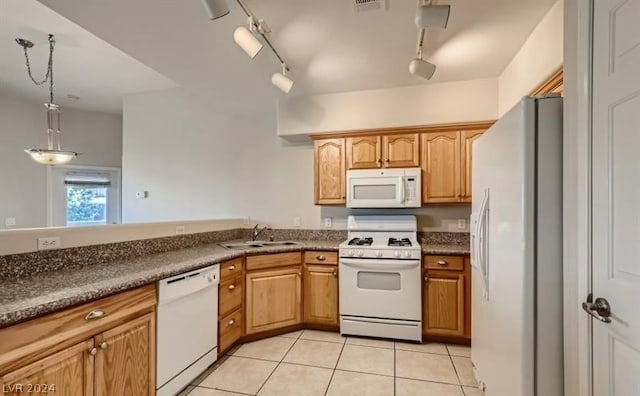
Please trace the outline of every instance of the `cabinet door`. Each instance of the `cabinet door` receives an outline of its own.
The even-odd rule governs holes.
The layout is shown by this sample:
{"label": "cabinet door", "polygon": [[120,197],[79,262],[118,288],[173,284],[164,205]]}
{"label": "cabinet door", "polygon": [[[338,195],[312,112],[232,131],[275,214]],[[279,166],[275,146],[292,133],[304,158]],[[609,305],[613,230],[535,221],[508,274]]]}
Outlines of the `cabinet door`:
{"label": "cabinet door", "polygon": [[383,166],[391,168],[398,167],[420,167],[419,142],[419,134],[400,134],[398,135],[390,135],[382,137],[382,150]]}
{"label": "cabinet door", "polygon": [[346,202],[345,189],[345,139],[324,139],[314,141],[314,154],[315,204],[343,204]]}
{"label": "cabinet door", "polygon": [[381,140],[379,136],[367,136],[363,137],[350,137],[346,139],[346,153],[347,169],[363,169],[380,168],[382,165],[380,147],[380,142]]}
{"label": "cabinet door", "polygon": [[93,346],[93,339],[80,343],[41,359],[26,366],[8,373],[0,377],[0,386],[4,394],[11,395],[38,394],[65,395],[83,395],[88,396],[93,395],[93,373],[94,357],[89,353]]}
{"label": "cabinet door", "polygon": [[305,322],[310,323],[333,325],[338,325],[338,289],[337,266],[327,265],[305,265],[304,282],[304,318]]}
{"label": "cabinet door", "polygon": [[423,201],[426,203],[439,203],[460,202],[460,143],[459,132],[440,132],[438,133],[427,133],[423,134],[423,145],[422,164],[424,173],[423,184]]}
{"label": "cabinet door", "polygon": [[97,352],[95,359],[95,390],[96,396],[110,396],[117,395],[138,396],[155,394],[155,330],[154,313],[149,313],[105,332],[95,337]]}
{"label": "cabinet door", "polygon": [[245,303],[246,311],[245,319],[246,327],[246,335],[296,324],[301,323],[302,268],[298,266],[293,268],[274,270],[248,272],[246,276],[246,299]]}
{"label": "cabinet door", "polygon": [[428,271],[425,280],[424,299],[423,303],[424,311],[423,325],[425,334],[430,335],[449,336],[464,337],[465,326],[464,322],[465,308],[465,296],[464,292],[465,284],[465,277],[463,273],[445,273]]}
{"label": "cabinet door", "polygon": [[475,140],[481,136],[484,130],[469,130],[461,132],[461,156],[460,154],[461,162],[461,198],[462,202],[471,202],[472,188],[472,174],[471,170],[472,164],[472,147]]}

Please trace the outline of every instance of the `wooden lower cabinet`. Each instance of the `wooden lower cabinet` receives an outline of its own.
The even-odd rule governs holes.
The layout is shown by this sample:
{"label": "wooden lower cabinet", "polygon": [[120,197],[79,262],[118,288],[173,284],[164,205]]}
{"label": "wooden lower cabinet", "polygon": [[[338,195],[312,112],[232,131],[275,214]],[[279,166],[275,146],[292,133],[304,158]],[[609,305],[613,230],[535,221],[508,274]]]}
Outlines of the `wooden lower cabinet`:
{"label": "wooden lower cabinet", "polygon": [[470,261],[468,256],[429,256],[424,256],[423,307],[423,332],[426,337],[441,337],[469,342],[471,334],[471,280]]}
{"label": "wooden lower cabinet", "polygon": [[[49,314],[39,318],[0,329],[0,389],[10,395],[34,394],[81,395],[107,395],[112,396],[127,395],[155,395],[155,316],[156,294],[155,285],[149,285],[78,306]],[[95,314],[94,319],[86,319],[89,313]]]}
{"label": "wooden lower cabinet", "polygon": [[338,270],[337,265],[313,265],[305,264],[304,277],[304,321],[308,323],[330,325],[338,326]]}
{"label": "wooden lower cabinet", "polygon": [[93,346],[93,338],[79,343],[30,364],[26,366],[4,374],[0,380],[0,389],[7,395],[41,394],[82,395],[88,396],[93,395],[94,384],[93,379],[93,372],[94,356],[89,353]]}
{"label": "wooden lower cabinet", "polygon": [[95,356],[95,372],[94,376],[96,396],[126,395],[130,396],[155,395],[155,333],[154,314],[147,314],[141,317],[109,330],[95,337],[95,341],[98,351]]}
{"label": "wooden lower cabinet", "polygon": [[246,334],[251,334],[296,324],[301,323],[302,281],[302,267],[298,266],[279,269],[252,271],[246,273],[246,295],[245,308]]}
{"label": "wooden lower cabinet", "polygon": [[425,278],[425,289],[423,305],[427,307],[425,311],[424,324],[426,334],[431,335],[454,336],[460,337],[464,335],[464,312],[465,308],[464,297],[465,278],[463,274],[438,272],[428,272]]}

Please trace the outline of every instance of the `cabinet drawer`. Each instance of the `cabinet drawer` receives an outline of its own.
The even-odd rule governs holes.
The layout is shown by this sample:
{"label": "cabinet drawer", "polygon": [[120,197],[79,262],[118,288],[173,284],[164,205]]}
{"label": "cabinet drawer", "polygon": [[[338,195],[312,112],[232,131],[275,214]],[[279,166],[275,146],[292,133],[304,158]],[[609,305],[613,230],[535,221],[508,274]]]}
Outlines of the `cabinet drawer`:
{"label": "cabinet drawer", "polygon": [[236,277],[220,284],[219,291],[219,316],[225,315],[231,311],[240,307],[242,302],[243,289],[242,284],[242,277]]}
{"label": "cabinet drawer", "polygon": [[425,257],[424,267],[428,269],[450,270],[454,270],[461,271],[464,269],[464,261],[462,256],[433,256],[429,255]]}
{"label": "cabinet drawer", "polygon": [[34,359],[38,359],[125,322],[145,313],[153,311],[156,304],[156,292],[155,283],[135,289],[97,300],[78,306],[49,314],[42,317],[1,329],[0,330],[0,371],[11,368],[15,365],[25,364]]}
{"label": "cabinet drawer", "polygon": [[246,257],[246,266],[247,270],[252,270],[297,265],[301,264],[302,257],[301,252],[291,252],[287,253],[270,254],[251,256]]}
{"label": "cabinet drawer", "polygon": [[242,310],[239,309],[219,320],[219,338],[218,353],[220,354],[224,352],[240,338],[242,333]]}
{"label": "cabinet drawer", "polygon": [[331,251],[306,251],[305,254],[305,263],[310,264],[318,264],[337,265],[338,256],[337,252]]}
{"label": "cabinet drawer", "polygon": [[227,280],[235,277],[241,274],[243,269],[243,258],[238,258],[222,263],[220,267],[220,281],[223,282]]}

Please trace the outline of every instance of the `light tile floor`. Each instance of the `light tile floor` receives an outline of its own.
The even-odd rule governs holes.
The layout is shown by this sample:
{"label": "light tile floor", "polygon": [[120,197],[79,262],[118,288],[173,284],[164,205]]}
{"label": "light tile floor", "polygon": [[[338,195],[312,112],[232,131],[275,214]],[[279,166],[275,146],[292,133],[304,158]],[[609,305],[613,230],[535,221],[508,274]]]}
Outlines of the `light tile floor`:
{"label": "light tile floor", "polygon": [[482,394],[475,386],[469,347],[435,343],[415,344],[357,337],[343,337],[336,333],[308,330],[289,333],[245,344],[235,348],[199,377],[182,395],[199,396],[247,395],[282,396],[345,396],[350,395],[415,396],[478,396]]}

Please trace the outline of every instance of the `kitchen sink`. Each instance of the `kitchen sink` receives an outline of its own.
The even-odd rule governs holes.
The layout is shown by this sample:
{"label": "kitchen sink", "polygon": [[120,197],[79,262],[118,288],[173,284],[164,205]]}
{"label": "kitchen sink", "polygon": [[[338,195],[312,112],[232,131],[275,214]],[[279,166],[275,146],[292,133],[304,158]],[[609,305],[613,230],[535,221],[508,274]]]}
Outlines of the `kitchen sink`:
{"label": "kitchen sink", "polygon": [[299,243],[294,241],[245,241],[247,242],[225,243],[220,245],[228,249],[244,249],[265,247],[274,246],[286,246],[299,245]]}

